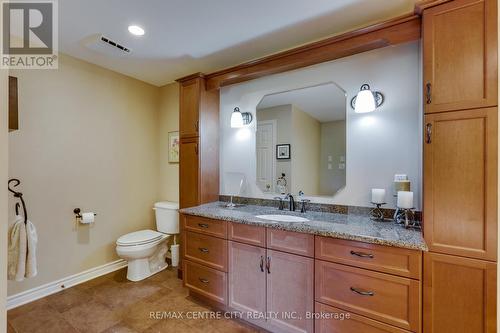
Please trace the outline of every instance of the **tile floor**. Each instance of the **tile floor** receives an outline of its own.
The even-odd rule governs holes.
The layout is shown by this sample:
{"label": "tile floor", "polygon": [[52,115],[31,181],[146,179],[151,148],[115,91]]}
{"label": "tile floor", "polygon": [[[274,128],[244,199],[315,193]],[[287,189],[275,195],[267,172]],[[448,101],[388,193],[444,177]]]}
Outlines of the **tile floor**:
{"label": "tile floor", "polygon": [[134,283],[126,280],[126,269],[109,274],[20,307],[8,311],[8,333],[76,333],[80,332],[91,333],[133,333],[180,332],[207,333],[240,333],[259,332],[253,329],[235,321],[224,319],[150,319],[150,312],[161,311],[187,312],[192,311],[210,311],[207,307],[197,303],[189,297],[187,289],[183,288],[181,280],[177,279],[177,271],[170,268],[143,281]]}

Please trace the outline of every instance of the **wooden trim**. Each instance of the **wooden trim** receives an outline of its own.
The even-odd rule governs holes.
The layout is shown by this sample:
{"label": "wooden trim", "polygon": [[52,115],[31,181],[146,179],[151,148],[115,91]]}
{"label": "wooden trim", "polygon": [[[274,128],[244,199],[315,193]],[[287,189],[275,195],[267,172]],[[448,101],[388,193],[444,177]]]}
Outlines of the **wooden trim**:
{"label": "wooden trim", "polygon": [[[420,39],[421,33],[421,21],[419,16],[412,13],[353,31],[295,48],[219,71],[205,75],[207,90],[217,89],[224,86],[249,80],[325,62],[383,47]],[[191,76],[177,80],[188,80]]]}
{"label": "wooden trim", "polygon": [[424,10],[438,5],[446,3],[451,1],[453,0],[421,0],[417,2],[416,3],[414,8],[414,13],[418,15],[422,15]]}
{"label": "wooden trim", "polygon": [[205,77],[203,73],[199,72],[193,74],[191,74],[187,76],[177,79],[176,82],[181,83],[183,83],[194,79],[203,78]]}

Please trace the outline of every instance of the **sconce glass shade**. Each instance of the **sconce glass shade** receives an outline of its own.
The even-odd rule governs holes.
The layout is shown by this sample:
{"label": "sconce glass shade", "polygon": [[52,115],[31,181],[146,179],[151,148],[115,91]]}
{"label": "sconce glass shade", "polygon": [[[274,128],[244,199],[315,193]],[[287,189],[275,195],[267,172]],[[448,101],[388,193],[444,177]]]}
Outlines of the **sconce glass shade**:
{"label": "sconce glass shade", "polygon": [[379,92],[371,92],[369,84],[363,84],[360,89],[357,95],[351,101],[351,106],[356,113],[366,113],[374,111],[378,107],[382,104],[384,100],[384,96]]}
{"label": "sconce glass shade", "polygon": [[242,113],[241,113],[239,108],[237,107],[235,107],[233,113],[232,111],[231,120],[231,128],[239,128],[243,127],[243,118]]}
{"label": "sconce glass shade", "polygon": [[355,106],[355,112],[358,113],[365,113],[374,111],[376,107],[375,104],[375,100],[373,95],[371,91],[369,90],[361,90],[357,95]]}
{"label": "sconce glass shade", "polygon": [[238,107],[235,107],[233,112],[231,116],[231,128],[240,128],[250,124],[252,122],[253,118],[252,114],[249,112],[244,112],[242,113]]}

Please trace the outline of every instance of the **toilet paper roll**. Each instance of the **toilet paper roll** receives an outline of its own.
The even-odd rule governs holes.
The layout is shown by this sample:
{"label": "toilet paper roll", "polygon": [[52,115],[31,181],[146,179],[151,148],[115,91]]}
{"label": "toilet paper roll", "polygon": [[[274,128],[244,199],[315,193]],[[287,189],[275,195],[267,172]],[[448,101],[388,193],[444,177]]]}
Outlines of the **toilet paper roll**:
{"label": "toilet paper roll", "polygon": [[93,223],[95,218],[95,214],[92,212],[85,212],[87,213],[82,213],[81,222],[83,224],[89,224]]}

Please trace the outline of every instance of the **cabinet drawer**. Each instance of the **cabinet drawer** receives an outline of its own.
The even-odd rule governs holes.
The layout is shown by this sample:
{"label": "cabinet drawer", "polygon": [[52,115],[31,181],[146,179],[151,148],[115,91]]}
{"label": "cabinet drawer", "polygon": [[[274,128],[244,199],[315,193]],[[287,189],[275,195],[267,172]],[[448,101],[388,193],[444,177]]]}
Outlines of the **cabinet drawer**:
{"label": "cabinet drawer", "polygon": [[225,305],[227,298],[227,277],[226,273],[212,269],[202,265],[185,260],[184,261],[184,269],[183,273],[185,286],[191,289],[197,293],[210,299]]}
{"label": "cabinet drawer", "polygon": [[249,225],[234,223],[229,223],[228,228],[228,239],[239,242],[248,244],[253,245],[264,247],[266,246],[266,231],[265,227],[261,227],[257,226]]}
{"label": "cabinet drawer", "polygon": [[223,271],[227,271],[227,241],[222,239],[210,236],[192,232],[186,232],[186,237],[184,243],[184,255],[186,259]]}
{"label": "cabinet drawer", "polygon": [[315,332],[318,333],[395,333],[410,333],[408,331],[383,323],[336,308],[315,302],[315,310],[316,314],[327,315],[331,317],[323,318],[319,318],[315,320]]}
{"label": "cabinet drawer", "polygon": [[368,269],[416,279],[420,279],[421,275],[421,252],[417,251],[378,245],[359,242],[342,240],[331,238],[317,236],[315,244],[315,258],[324,260]]}
{"label": "cabinet drawer", "polygon": [[413,331],[419,331],[420,321],[420,282],[415,280],[390,275],[332,263],[316,260],[315,264],[316,286],[316,301],[344,309],[380,321],[402,328]]}
{"label": "cabinet drawer", "polygon": [[275,229],[271,229],[267,228],[267,248],[301,255],[310,257],[314,257],[314,236],[310,234],[286,231]]}
{"label": "cabinet drawer", "polygon": [[185,220],[185,230],[193,231],[205,234],[223,238],[227,238],[227,223],[224,221],[211,219],[195,216],[185,215],[184,222]]}

